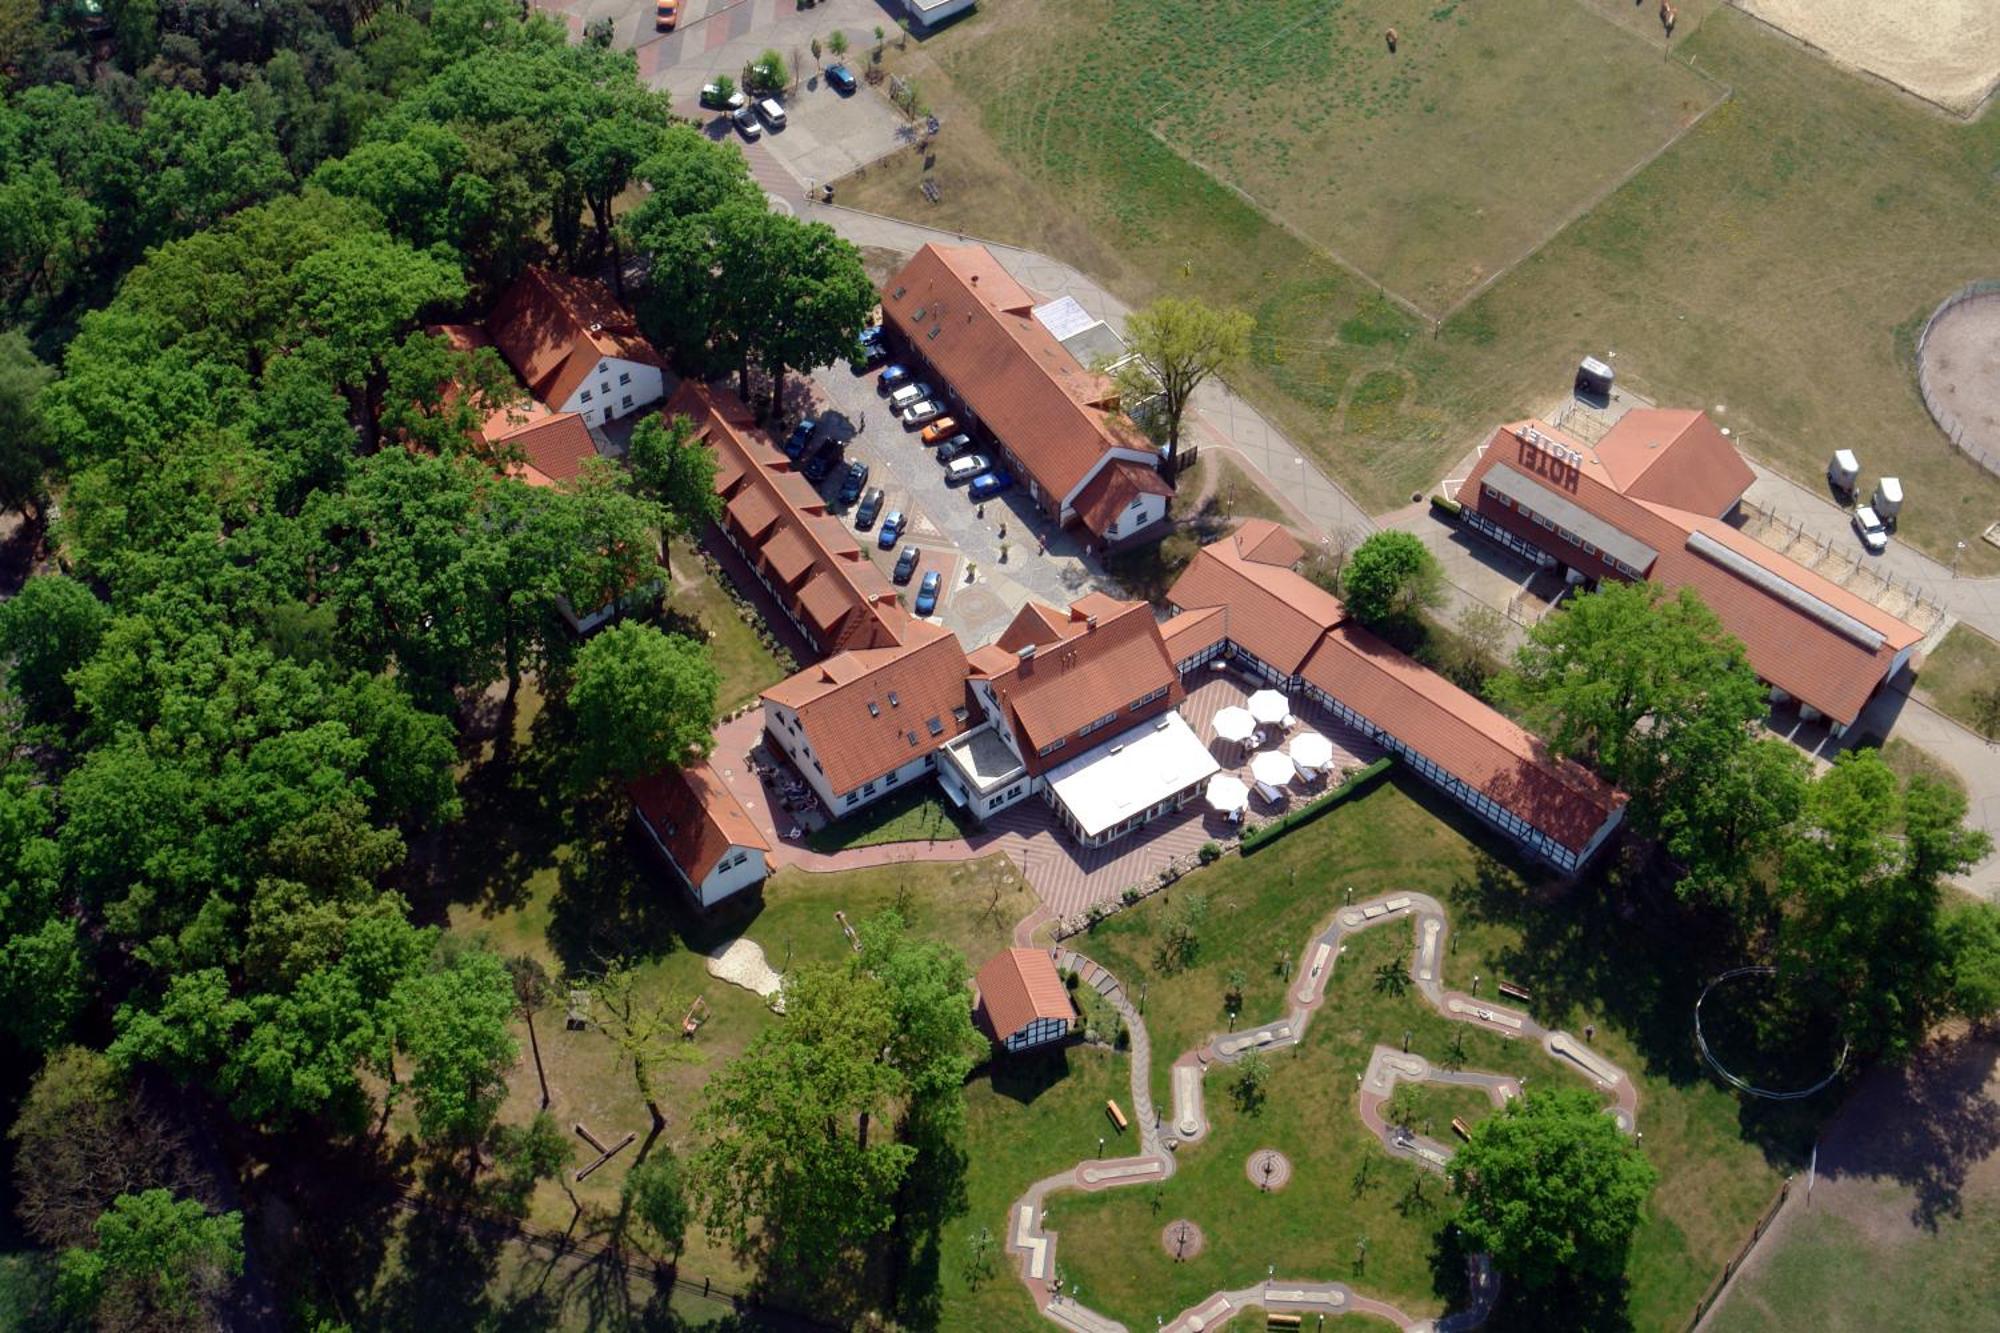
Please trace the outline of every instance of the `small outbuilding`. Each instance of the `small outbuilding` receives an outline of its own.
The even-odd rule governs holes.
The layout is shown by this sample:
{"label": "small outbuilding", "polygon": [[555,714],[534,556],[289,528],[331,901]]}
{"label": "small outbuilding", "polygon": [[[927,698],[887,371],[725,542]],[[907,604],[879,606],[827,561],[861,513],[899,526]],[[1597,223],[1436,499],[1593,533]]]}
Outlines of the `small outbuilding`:
{"label": "small outbuilding", "polygon": [[979,969],[974,981],[978,992],[974,1018],[993,1040],[1010,1052],[1023,1051],[1067,1038],[1077,1019],[1077,1013],[1049,954],[1038,949],[1010,948],[995,956]]}
{"label": "small outbuilding", "polygon": [[629,784],[634,816],[652,844],[704,911],[731,896],[761,883],[769,874],[768,856],[772,849],[751,815],[711,766],[705,761],[684,769],[666,771]]}

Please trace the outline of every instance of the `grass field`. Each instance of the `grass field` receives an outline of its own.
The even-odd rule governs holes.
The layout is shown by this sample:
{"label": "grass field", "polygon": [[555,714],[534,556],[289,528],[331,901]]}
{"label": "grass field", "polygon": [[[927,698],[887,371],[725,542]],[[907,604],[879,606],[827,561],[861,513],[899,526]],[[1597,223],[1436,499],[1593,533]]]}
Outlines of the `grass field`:
{"label": "grass field", "polygon": [[760,639],[729,597],[698,559],[692,548],[677,544],[673,554],[675,583],[669,604],[667,628],[674,628],[676,618],[685,617],[697,622],[705,632],[713,662],[721,678],[716,707],[725,714],[756,699],[762,691],[786,677],[786,669]]}
{"label": "grass field", "polygon": [[966,831],[952,806],[932,784],[923,784],[875,802],[852,814],[810,833],[806,842],[813,851],[829,853],[851,848],[891,843],[960,839]]}
{"label": "grass field", "polygon": [[1977,734],[2000,737],[2000,719],[1981,711],[1976,696],[2000,686],[2000,643],[1962,622],[1950,629],[1936,650],[1926,657],[1916,679],[1919,690],[1935,707]]}
{"label": "grass field", "polygon": [[[1448,979],[1462,986],[1471,973],[1518,979],[1534,989],[1543,1022],[1597,1025],[1596,1046],[1639,1077],[1645,1149],[1663,1175],[1628,1268],[1631,1319],[1637,1329],[1674,1329],[1738,1244],[1783,1173],[1766,1146],[1749,1141],[1737,1101],[1697,1075],[1680,1054],[1693,977],[1664,964],[1643,923],[1621,921],[1578,896],[1552,903],[1483,856],[1424,793],[1389,782],[1247,860],[1231,857],[1103,924],[1080,946],[1134,987],[1143,982],[1156,1066],[1155,1099],[1166,1096],[1170,1058],[1226,1025],[1227,972],[1244,970],[1243,1023],[1279,1012],[1286,983],[1279,964],[1338,908],[1350,883],[1357,899],[1398,887],[1435,893],[1452,913],[1455,943],[1444,964]],[[1209,1140],[1185,1152],[1156,1209],[1149,1189],[1054,1196],[1049,1210],[1066,1272],[1085,1289],[1085,1303],[1138,1327],[1217,1288],[1251,1284],[1271,1262],[1297,1275],[1340,1276],[1415,1313],[1442,1309],[1454,1271],[1433,1271],[1438,1239],[1454,1207],[1434,1177],[1412,1194],[1415,1168],[1386,1157],[1362,1129],[1351,1092],[1374,1043],[1398,1044],[1409,1030],[1413,1050],[1441,1063],[1462,1053],[1465,1068],[1577,1083],[1537,1049],[1446,1021],[1415,997],[1376,990],[1375,968],[1409,958],[1411,934],[1406,924],[1381,927],[1351,941],[1300,1049],[1271,1056],[1271,1088],[1260,1112],[1246,1115],[1227,1095],[1227,1073],[1212,1075],[1205,1101],[1215,1128]],[[1161,922],[1175,894],[1205,892],[1210,906],[1195,966],[1166,976],[1155,962]],[[1266,1143],[1288,1152],[1297,1173],[1285,1192],[1265,1196],[1244,1176],[1243,1161]],[[1206,1231],[1210,1246],[1198,1259],[1177,1266],[1153,1241],[1161,1225],[1177,1216],[1192,1216]],[[1434,1118],[1485,1111],[1444,1092],[1428,1108]],[[1356,1241],[1369,1237],[1366,1270],[1353,1274]]]}
{"label": "grass field", "polygon": [[[2000,115],[1955,124],[1778,38],[1735,11],[1696,0],[1685,2],[1673,53],[1733,89],[1732,97],[1623,186],[1435,331],[1156,139],[1131,108],[1159,86],[1156,61],[1127,49],[1124,34],[1177,23],[1199,34],[1207,7],[1190,0],[1016,0],[982,10],[935,38],[887,57],[945,120],[932,165],[906,152],[841,183],[842,202],[1050,252],[1088,272],[1134,304],[1171,292],[1244,308],[1259,318],[1250,364],[1232,381],[1366,505],[1380,511],[1433,484],[1499,421],[1552,406],[1581,354],[1616,352],[1621,379],[1660,402],[1713,408],[1750,453],[1810,483],[1837,442],[1868,439],[1871,470],[1899,473],[1913,496],[1899,535],[1938,556],[1967,538],[1966,574],[2000,571],[2000,551],[1973,538],[2000,514],[2000,483],[1955,453],[1934,428],[1915,391],[1910,356],[1915,333],[1943,295],[1997,266],[1989,220],[2000,197]],[[1653,7],[1616,0],[1564,0],[1628,26],[1601,43],[1659,35]],[[1284,110],[1248,114],[1254,80],[1229,105],[1282,139]],[[1525,85],[1572,60],[1554,50],[1511,71]],[[1365,120],[1364,138],[1391,120],[1430,116],[1419,106]],[[1485,133],[1459,114],[1441,124],[1442,139]],[[1346,178],[1332,184],[1363,201],[1390,187],[1386,176],[1357,191]],[[1313,101],[1316,89],[1286,87],[1287,105]],[[917,192],[926,177],[941,188],[936,206]],[[1534,143],[1534,126],[1514,126],[1522,144]]]}

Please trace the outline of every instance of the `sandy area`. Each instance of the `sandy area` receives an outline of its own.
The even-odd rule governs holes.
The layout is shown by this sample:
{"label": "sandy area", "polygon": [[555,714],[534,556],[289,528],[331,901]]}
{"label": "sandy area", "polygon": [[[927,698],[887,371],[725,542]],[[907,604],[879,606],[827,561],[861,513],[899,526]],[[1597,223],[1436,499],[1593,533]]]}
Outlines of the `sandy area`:
{"label": "sandy area", "polygon": [[2000,81],[2000,5],[1993,0],[1734,0],[1742,9],[1820,48],[1839,61],[1867,70],[1962,115],[1974,113]]}
{"label": "sandy area", "polygon": [[1956,421],[1964,436],[1963,443],[2000,457],[2000,292],[1957,304],[1931,327],[1924,349],[1924,380],[1937,404]]}
{"label": "sandy area", "polygon": [[750,990],[766,999],[777,1012],[783,1012],[782,975],[769,966],[761,946],[745,938],[739,938],[710,954],[707,969],[710,974],[724,981]]}

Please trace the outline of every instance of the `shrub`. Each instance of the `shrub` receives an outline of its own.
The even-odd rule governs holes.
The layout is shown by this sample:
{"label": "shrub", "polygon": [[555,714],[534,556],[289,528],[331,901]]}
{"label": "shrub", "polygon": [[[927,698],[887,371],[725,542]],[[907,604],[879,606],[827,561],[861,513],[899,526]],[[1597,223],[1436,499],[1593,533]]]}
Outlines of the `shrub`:
{"label": "shrub", "polygon": [[1312,821],[1374,781],[1389,768],[1393,760],[1386,756],[1355,773],[1337,787],[1323,794],[1307,804],[1277,819],[1258,826],[1247,828],[1240,840],[1240,850],[1246,856],[1285,833]]}
{"label": "shrub", "polygon": [[1434,493],[1430,498],[1431,508],[1456,519],[1462,512],[1462,506],[1457,502],[1448,498],[1441,493]]}
{"label": "shrub", "polygon": [[1212,864],[1222,856],[1222,849],[1216,841],[1210,841],[1203,844],[1199,849],[1197,854],[1199,862],[1204,866]]}
{"label": "shrub", "polygon": [[1141,896],[1141,891],[1137,885],[1125,887],[1121,894],[1122,901],[1128,906],[1137,903]]}

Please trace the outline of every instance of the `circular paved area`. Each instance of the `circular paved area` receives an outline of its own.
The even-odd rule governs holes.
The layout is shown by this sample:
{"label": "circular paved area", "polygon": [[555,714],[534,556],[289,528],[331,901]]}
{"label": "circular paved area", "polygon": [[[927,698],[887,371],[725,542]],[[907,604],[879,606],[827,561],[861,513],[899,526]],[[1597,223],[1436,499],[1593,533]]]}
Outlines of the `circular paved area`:
{"label": "circular paved area", "polygon": [[1179,1219],[1168,1224],[1161,1233],[1161,1244],[1166,1253],[1178,1261],[1191,1260],[1202,1252],[1205,1247],[1205,1237],[1199,1226],[1189,1220]]}
{"label": "circular paved area", "polygon": [[1949,432],[1955,424],[1961,435],[1960,443],[1993,454],[2000,454],[2000,291],[1966,300],[1933,319],[1924,342],[1920,375],[1934,406],[1945,414],[1938,424]]}
{"label": "circular paved area", "polygon": [[1288,1184],[1292,1174],[1292,1164],[1286,1155],[1272,1148],[1260,1148],[1251,1154],[1245,1164],[1246,1176],[1259,1188],[1275,1192]]}

